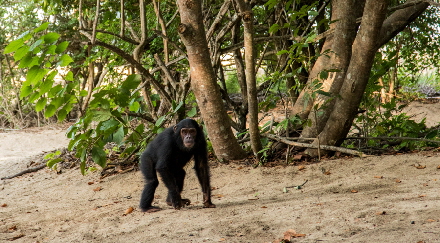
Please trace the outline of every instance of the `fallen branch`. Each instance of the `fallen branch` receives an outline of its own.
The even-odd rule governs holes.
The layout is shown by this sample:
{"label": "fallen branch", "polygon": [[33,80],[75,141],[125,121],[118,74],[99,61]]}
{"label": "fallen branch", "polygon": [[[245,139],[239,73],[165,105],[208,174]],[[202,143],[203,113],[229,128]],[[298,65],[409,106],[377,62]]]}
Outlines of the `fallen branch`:
{"label": "fallen branch", "polygon": [[440,142],[439,140],[435,140],[422,138],[404,137],[385,137],[379,136],[381,137],[348,137],[345,139],[363,139],[367,140],[368,139],[385,140],[414,140],[428,142],[436,143],[440,144]]}
{"label": "fallen branch", "polygon": [[[311,148],[318,149],[318,146],[316,145],[304,143],[294,142],[282,137],[271,134],[261,134],[261,136],[269,138],[289,145],[293,146]],[[361,157],[365,157],[365,155],[361,152],[345,148],[333,146],[325,145],[320,145],[319,148],[325,150],[336,151]]]}
{"label": "fallen branch", "polygon": [[1,180],[11,179],[22,175],[28,173],[35,172],[46,167],[46,164],[42,164],[42,165],[35,167],[30,168],[20,172],[11,176],[9,176],[1,178]]}

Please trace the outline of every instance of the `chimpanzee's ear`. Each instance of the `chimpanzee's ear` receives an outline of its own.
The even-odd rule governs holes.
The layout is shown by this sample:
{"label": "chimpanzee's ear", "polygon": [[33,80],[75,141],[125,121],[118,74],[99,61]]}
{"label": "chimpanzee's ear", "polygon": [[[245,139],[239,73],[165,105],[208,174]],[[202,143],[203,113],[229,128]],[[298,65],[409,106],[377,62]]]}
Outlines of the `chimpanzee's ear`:
{"label": "chimpanzee's ear", "polygon": [[174,125],[173,129],[175,133],[177,130],[177,125]]}

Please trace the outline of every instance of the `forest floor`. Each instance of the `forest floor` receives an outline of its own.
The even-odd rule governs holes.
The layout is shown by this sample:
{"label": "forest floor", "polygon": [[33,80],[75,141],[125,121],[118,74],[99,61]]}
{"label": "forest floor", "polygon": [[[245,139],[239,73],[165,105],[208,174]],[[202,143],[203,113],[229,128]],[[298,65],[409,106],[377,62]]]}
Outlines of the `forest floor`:
{"label": "forest floor", "polygon": [[[162,183],[158,187],[155,205],[164,209],[155,213],[142,213],[138,208],[140,194],[144,184],[140,171],[119,174],[101,179],[99,173],[91,173],[82,177],[78,168],[64,170],[59,174],[47,168],[15,178],[0,181],[0,242],[212,242],[272,242],[283,237],[289,229],[294,242],[440,242],[440,151],[426,151],[416,153],[327,160],[298,166],[252,167],[235,163],[227,165],[212,162],[211,170],[214,202],[218,208],[203,209],[201,205],[202,195],[194,173],[189,165],[183,196],[193,203],[178,212],[165,204],[166,189]],[[41,162],[42,152],[64,147],[68,142],[61,127],[51,127],[0,132],[0,177],[10,176],[25,169],[34,162]],[[410,105],[408,113],[420,116],[425,111],[428,125],[436,125],[440,120],[440,103],[422,104],[417,102]],[[307,180],[302,189],[286,188],[303,184]],[[127,211],[132,206],[133,212]]]}

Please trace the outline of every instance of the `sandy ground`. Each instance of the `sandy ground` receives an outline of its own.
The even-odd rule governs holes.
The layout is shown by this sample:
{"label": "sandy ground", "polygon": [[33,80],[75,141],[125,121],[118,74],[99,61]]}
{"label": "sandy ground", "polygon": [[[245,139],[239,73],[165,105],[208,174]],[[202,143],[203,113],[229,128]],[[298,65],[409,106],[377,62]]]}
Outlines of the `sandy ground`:
{"label": "sandy ground", "polygon": [[[192,200],[192,205],[178,211],[165,205],[166,190],[162,182],[158,187],[155,205],[161,207],[162,211],[150,214],[139,212],[138,203],[143,184],[141,173],[137,171],[99,179],[99,172],[82,177],[77,169],[64,170],[61,174],[45,169],[8,180],[0,180],[0,242],[221,242],[272,242],[283,237],[284,232],[291,229],[304,236],[291,240],[298,242],[440,242],[440,160],[438,152],[422,152],[412,154],[331,160],[304,166],[281,166],[269,168],[252,168],[235,164],[213,166],[211,170],[214,202],[218,208],[204,210],[201,206],[201,191],[190,165],[189,165],[183,196]],[[36,159],[39,153],[66,146],[68,142],[62,129],[48,128],[0,133],[0,177],[11,175],[27,168],[31,161]],[[419,114],[425,108],[435,125],[439,115],[440,107],[437,102],[436,109],[426,105],[415,108]],[[309,180],[302,189],[284,188],[302,184],[305,180]],[[133,212],[125,214],[130,207],[134,208]]]}

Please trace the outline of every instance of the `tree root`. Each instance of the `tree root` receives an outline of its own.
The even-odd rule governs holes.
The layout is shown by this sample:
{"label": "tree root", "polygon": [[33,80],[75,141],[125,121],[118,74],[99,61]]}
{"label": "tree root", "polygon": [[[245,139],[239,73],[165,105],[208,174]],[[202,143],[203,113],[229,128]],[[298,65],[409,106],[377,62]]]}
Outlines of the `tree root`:
{"label": "tree root", "polygon": [[1,180],[11,179],[22,175],[28,173],[35,172],[46,167],[46,164],[43,164],[35,167],[29,168],[18,173],[13,175],[1,178]]}

